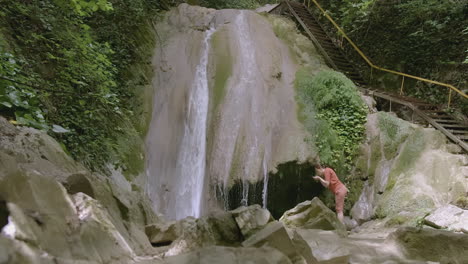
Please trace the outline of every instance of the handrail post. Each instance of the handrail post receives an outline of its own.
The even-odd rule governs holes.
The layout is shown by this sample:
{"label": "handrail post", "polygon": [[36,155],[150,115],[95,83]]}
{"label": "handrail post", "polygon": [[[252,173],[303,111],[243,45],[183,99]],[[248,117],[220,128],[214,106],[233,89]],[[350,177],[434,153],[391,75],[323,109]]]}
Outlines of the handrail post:
{"label": "handrail post", "polygon": [[370,73],[369,84],[372,84],[373,71],[373,67],[371,65],[370,69]]}
{"label": "handrail post", "polygon": [[449,90],[448,103],[447,108],[450,108],[451,103],[452,89],[449,88]]}
{"label": "handrail post", "polygon": [[400,91],[400,95],[404,94],[403,93],[403,89],[404,87],[405,76],[403,76],[402,79]]}

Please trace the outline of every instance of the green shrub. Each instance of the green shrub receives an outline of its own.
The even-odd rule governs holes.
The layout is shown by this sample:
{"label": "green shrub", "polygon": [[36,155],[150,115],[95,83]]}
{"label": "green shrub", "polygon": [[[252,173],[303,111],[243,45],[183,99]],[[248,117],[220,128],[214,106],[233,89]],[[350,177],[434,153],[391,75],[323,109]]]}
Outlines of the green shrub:
{"label": "green shrub", "polygon": [[30,82],[34,78],[25,75],[20,71],[25,65],[24,61],[5,51],[4,45],[0,45],[0,110],[3,115],[13,121],[16,120],[16,123],[33,127],[40,129],[47,130],[50,128],[46,123],[43,111],[38,106],[39,104],[37,91],[28,86],[22,85]]}
{"label": "green shrub", "polygon": [[314,76],[304,69],[297,72],[295,85],[298,93],[298,100],[303,109],[301,115],[306,127],[314,137],[312,141],[318,150],[320,158],[323,163],[336,169],[338,173],[346,173],[350,171],[359,145],[363,138],[365,129],[364,125],[366,121],[367,109],[356,88],[352,81],[342,74],[334,71],[323,71]]}
{"label": "green shrub", "polygon": [[276,3],[280,1],[274,0],[238,0],[234,1],[230,0],[188,0],[187,2],[191,4],[198,5],[211,8],[220,9],[253,9],[269,3]]}

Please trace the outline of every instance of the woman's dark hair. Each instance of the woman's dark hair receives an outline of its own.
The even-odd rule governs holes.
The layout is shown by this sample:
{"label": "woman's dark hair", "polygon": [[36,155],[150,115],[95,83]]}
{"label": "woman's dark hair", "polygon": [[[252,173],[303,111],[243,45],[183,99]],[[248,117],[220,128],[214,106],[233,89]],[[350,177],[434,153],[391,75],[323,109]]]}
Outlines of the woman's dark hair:
{"label": "woman's dark hair", "polygon": [[318,163],[317,163],[314,165],[315,169],[322,169],[322,166]]}

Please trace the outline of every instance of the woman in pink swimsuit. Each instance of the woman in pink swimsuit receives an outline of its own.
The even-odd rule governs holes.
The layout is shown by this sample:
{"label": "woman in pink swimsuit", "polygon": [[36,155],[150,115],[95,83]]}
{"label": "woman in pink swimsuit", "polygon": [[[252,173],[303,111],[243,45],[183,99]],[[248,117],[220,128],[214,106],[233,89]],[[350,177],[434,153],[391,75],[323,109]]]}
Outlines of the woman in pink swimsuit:
{"label": "woman in pink swimsuit", "polygon": [[330,168],[322,168],[320,164],[315,165],[316,172],[318,176],[313,176],[313,180],[320,181],[322,185],[330,190],[335,196],[335,206],[337,215],[339,220],[343,223],[343,217],[344,219],[343,211],[345,198],[348,192],[348,190],[344,184],[340,181],[336,174],[334,170]]}

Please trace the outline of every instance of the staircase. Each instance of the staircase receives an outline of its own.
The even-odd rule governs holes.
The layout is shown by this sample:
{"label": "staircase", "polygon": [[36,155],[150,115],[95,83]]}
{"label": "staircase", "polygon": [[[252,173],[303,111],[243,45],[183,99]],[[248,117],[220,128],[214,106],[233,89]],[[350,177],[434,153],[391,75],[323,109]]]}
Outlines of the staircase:
{"label": "staircase", "polygon": [[365,94],[378,97],[399,104],[406,106],[411,110],[445,135],[452,141],[460,146],[466,152],[468,152],[468,124],[459,121],[452,116],[437,105],[428,103],[418,99],[378,90],[371,88],[361,75],[349,61],[344,54],[341,49],[334,44],[331,39],[311,12],[302,3],[294,1],[283,1],[276,7],[269,12],[280,15],[286,15],[297,21],[301,26],[325,59],[328,65],[335,70],[343,73],[355,83],[361,90]]}

